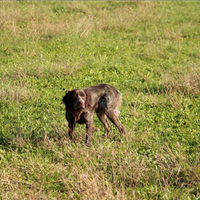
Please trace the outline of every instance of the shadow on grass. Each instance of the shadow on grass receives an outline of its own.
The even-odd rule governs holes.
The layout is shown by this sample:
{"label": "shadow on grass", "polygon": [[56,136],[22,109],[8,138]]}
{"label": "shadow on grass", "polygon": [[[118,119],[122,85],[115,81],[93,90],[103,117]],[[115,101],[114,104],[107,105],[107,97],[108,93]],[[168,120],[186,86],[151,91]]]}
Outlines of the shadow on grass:
{"label": "shadow on grass", "polygon": [[0,134],[0,147],[3,149],[9,149],[14,150],[26,147],[27,146],[35,148],[43,146],[48,146],[51,144],[49,143],[55,142],[59,144],[57,145],[61,145],[64,143],[68,142],[69,140],[67,136],[67,135],[55,133],[55,131],[51,131],[51,132],[47,134],[45,133],[35,134],[35,131],[33,131],[28,135],[22,135],[17,133],[11,133],[8,135]]}

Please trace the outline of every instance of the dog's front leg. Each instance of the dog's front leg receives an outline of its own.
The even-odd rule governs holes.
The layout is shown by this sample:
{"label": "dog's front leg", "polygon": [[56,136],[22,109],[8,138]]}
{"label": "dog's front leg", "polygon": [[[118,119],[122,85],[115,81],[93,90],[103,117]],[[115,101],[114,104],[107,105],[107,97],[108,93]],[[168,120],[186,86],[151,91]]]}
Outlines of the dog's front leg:
{"label": "dog's front leg", "polygon": [[74,131],[75,129],[75,123],[69,123],[68,126],[68,133],[70,140],[75,141]]}
{"label": "dog's front leg", "polygon": [[90,146],[91,139],[92,135],[93,123],[93,116],[90,116],[90,117],[86,123],[86,141],[85,142],[87,146]]}

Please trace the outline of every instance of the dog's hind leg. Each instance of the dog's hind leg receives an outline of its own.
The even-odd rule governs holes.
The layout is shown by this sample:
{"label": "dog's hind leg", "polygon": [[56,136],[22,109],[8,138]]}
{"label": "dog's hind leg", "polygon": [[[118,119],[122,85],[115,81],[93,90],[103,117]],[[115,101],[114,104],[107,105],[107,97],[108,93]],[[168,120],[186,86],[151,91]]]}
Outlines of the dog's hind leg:
{"label": "dog's hind leg", "polygon": [[118,116],[117,116],[115,111],[111,109],[109,110],[107,110],[105,111],[106,115],[109,119],[110,121],[111,119],[111,121],[118,129],[122,137],[125,133],[125,128],[124,127],[119,120]]}
{"label": "dog's hind leg", "polygon": [[98,112],[97,115],[99,119],[104,126],[104,135],[102,135],[106,137],[110,131],[111,128],[106,116],[104,113],[105,112]]}

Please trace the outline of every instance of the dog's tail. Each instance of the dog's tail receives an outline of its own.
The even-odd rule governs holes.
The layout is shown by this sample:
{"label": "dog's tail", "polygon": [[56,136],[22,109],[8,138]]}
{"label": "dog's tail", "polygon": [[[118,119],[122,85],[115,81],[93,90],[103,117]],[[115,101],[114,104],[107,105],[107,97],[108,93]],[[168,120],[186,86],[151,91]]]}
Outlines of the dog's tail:
{"label": "dog's tail", "polygon": [[118,90],[119,93],[118,94],[117,100],[116,98],[117,105],[115,109],[115,112],[118,117],[120,113],[120,107],[122,103],[122,92],[121,94]]}

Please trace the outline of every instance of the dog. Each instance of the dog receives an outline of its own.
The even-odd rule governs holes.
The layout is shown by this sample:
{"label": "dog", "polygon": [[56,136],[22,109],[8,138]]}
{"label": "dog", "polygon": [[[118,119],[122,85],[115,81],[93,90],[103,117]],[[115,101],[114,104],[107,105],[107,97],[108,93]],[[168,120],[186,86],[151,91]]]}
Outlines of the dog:
{"label": "dog", "polygon": [[119,109],[122,101],[122,94],[116,89],[112,86],[107,84],[100,84],[83,89],[75,89],[67,92],[65,96],[63,97],[63,101],[66,107],[66,118],[68,122],[68,130],[69,138],[74,141],[74,131],[76,123],[81,124],[86,124],[86,139],[85,141],[86,145],[90,146],[91,138],[92,137],[93,121],[94,111],[97,115],[104,127],[104,136],[107,136],[110,131],[111,127],[107,119],[109,119],[118,129],[122,137],[125,133],[125,128],[120,122],[118,117],[119,113]]}

